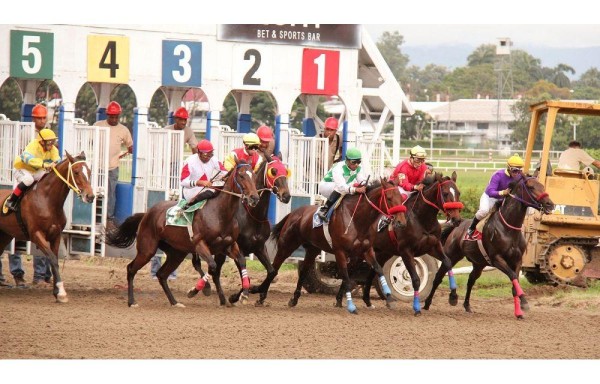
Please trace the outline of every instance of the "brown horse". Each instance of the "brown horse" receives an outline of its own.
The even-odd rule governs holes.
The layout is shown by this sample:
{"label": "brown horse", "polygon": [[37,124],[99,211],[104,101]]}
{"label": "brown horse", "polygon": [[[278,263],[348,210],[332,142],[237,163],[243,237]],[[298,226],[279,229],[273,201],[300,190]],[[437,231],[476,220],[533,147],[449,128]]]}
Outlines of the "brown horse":
{"label": "brown horse", "polygon": [[[451,262],[444,252],[440,241],[441,233],[441,227],[437,218],[438,212],[442,209],[453,226],[457,226],[461,222],[460,211],[464,206],[460,201],[460,192],[456,184],[457,176],[455,171],[450,177],[437,173],[433,176],[427,177],[423,182],[424,190],[412,194],[405,203],[407,210],[407,226],[399,229],[391,227],[376,234],[373,247],[380,265],[384,265],[393,255],[400,255],[410,276],[414,291],[413,308],[416,316],[421,314],[419,295],[420,279],[416,269],[415,257],[429,254],[442,262],[447,267],[452,293],[457,300],[455,279],[453,275]],[[367,306],[371,308],[370,289],[376,271],[371,270],[363,287],[363,300]],[[337,298],[337,305],[341,306],[343,292],[340,288]]]}
{"label": "brown horse", "polygon": [[[66,224],[66,218],[63,207],[68,194],[72,190],[86,203],[92,203],[95,197],[91,183],[91,170],[85,160],[85,155],[82,151],[78,156],[73,157],[66,151],[66,158],[55,166],[52,170],[26,191],[19,204],[16,212],[3,212],[0,216],[0,249],[4,249],[13,239],[31,241],[42,251],[50,262],[53,276],[53,293],[57,301],[63,303],[68,302],[67,296],[59,270],[58,263],[58,255],[62,232]],[[11,191],[0,191],[0,200],[4,203]]]}
{"label": "brown horse", "polygon": [[[245,260],[239,249],[236,241],[239,231],[238,225],[233,218],[241,200],[247,200],[251,206],[257,205],[259,199],[253,179],[252,167],[244,162],[240,162],[229,173],[224,187],[215,197],[207,201],[203,208],[195,212],[191,228],[194,236],[191,236],[186,227],[166,225],[166,211],[177,203],[170,201],[166,201],[156,204],[145,213],[138,213],[129,217],[118,227],[107,231],[105,238],[107,244],[121,248],[130,247],[136,239],[140,239],[137,243],[137,256],[127,267],[128,293],[128,306],[136,306],[133,281],[137,271],[146,265],[159,248],[167,255],[166,261],[157,272],[157,277],[171,305],[185,307],[174,298],[166,279],[180,264],[188,253],[195,253],[208,263],[208,270],[213,279],[219,295],[221,306],[226,303],[220,282],[220,272],[212,255],[229,251],[230,256],[239,263],[245,273]],[[199,292],[203,288],[208,276],[204,276],[197,285]],[[246,273],[242,280],[242,285],[247,290],[250,284]]]}
{"label": "brown horse", "polygon": [[[376,260],[372,245],[374,233],[373,223],[382,215],[394,220],[394,225],[406,226],[405,208],[402,204],[402,196],[395,185],[382,178],[380,182],[369,186],[366,193],[346,196],[330,218],[329,224],[314,228],[313,222],[318,206],[304,206],[296,209],[286,216],[273,228],[271,237],[277,240],[276,244],[277,252],[272,266],[277,273],[282,264],[301,244],[306,250],[304,262],[293,298],[288,302],[289,307],[297,305],[303,282],[310,268],[314,268],[315,259],[322,250],[335,254],[338,272],[342,277],[347,299],[347,310],[355,315],[357,311],[351,297],[351,290],[353,285],[348,274],[348,263],[355,259],[365,259],[379,275],[383,276],[383,270]],[[260,293],[259,303],[264,303],[270,284],[276,274],[268,276],[260,286],[251,288],[250,293]]]}
{"label": "brown horse", "polygon": [[[537,179],[523,174],[520,179],[514,181],[510,184],[511,192],[502,202],[497,204],[484,226],[482,233],[482,240],[474,241],[465,240],[465,234],[472,220],[466,220],[457,227],[446,227],[442,232],[442,241],[445,252],[451,260],[453,266],[465,256],[473,265],[473,269],[469,276],[464,304],[465,311],[471,313],[470,298],[472,288],[486,266],[493,266],[508,276],[513,285],[512,292],[514,300],[514,314],[519,319],[523,318],[523,310],[529,310],[527,301],[518,280],[522,261],[522,257],[526,247],[525,239],[521,231],[526,212],[529,207],[536,209],[546,214],[550,214],[555,207],[544,187]],[[436,290],[448,268],[443,264],[435,276],[432,290],[425,302],[424,309],[429,309]]]}
{"label": "brown horse", "polygon": [[[278,157],[265,156],[267,161],[262,163],[255,176],[255,183],[260,196],[258,204],[254,207],[244,204],[239,205],[234,218],[238,223],[240,230],[237,240],[238,245],[243,255],[247,256],[253,253],[265,268],[269,276],[275,273],[265,248],[265,244],[271,234],[271,227],[268,217],[268,213],[272,193],[284,204],[289,203],[291,197],[287,182],[288,170]],[[200,266],[200,261],[197,256],[193,254],[194,267],[203,276]],[[243,291],[242,288],[238,293],[230,296],[229,303],[236,303]],[[224,264],[226,254],[221,254],[214,257],[217,264]],[[188,297],[193,297],[199,292],[194,288],[188,292]]]}

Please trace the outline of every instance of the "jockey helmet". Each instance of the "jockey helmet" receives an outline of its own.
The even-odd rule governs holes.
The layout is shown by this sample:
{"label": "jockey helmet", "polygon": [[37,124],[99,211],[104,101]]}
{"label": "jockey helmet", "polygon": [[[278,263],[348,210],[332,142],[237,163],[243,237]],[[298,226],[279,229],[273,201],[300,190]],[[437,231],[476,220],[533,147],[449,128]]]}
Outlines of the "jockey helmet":
{"label": "jockey helmet", "polygon": [[209,140],[203,139],[197,145],[197,150],[204,153],[213,151],[214,149],[213,145],[212,144]]}
{"label": "jockey helmet", "polygon": [[106,114],[109,115],[119,115],[122,111],[121,107],[119,103],[115,101],[111,101],[108,105],[106,109]]}
{"label": "jockey helmet", "polygon": [[271,128],[265,125],[261,125],[257,130],[256,133],[260,140],[262,141],[269,142],[273,140],[273,134]]}
{"label": "jockey helmet", "polygon": [[423,159],[425,159],[427,155],[425,151],[421,146],[417,145],[418,146],[413,147],[410,152],[411,157]]}
{"label": "jockey helmet", "polygon": [[524,162],[522,158],[517,154],[516,154],[512,156],[507,160],[507,165],[510,167],[522,167],[524,166]]}
{"label": "jockey helmet", "polygon": [[32,112],[32,117],[40,118],[41,117],[47,117],[47,109],[44,105],[40,104],[37,104],[33,107]]}
{"label": "jockey helmet", "polygon": [[51,129],[45,128],[41,130],[40,130],[38,134],[39,134],[39,138],[38,141],[42,141],[55,140],[57,139],[57,137],[54,132]]}
{"label": "jockey helmet", "polygon": [[350,160],[360,160],[362,156],[361,151],[357,148],[354,147],[347,150],[346,154],[346,158]]}
{"label": "jockey helmet", "polygon": [[254,133],[248,133],[243,136],[243,143],[246,145],[260,145],[260,138]]}
{"label": "jockey helmet", "polygon": [[331,117],[330,117],[326,119],[324,125],[325,125],[325,129],[337,130],[338,128],[338,122],[335,118]]}
{"label": "jockey helmet", "polygon": [[188,119],[189,117],[188,111],[183,107],[181,107],[177,109],[173,115],[174,117],[184,119]]}

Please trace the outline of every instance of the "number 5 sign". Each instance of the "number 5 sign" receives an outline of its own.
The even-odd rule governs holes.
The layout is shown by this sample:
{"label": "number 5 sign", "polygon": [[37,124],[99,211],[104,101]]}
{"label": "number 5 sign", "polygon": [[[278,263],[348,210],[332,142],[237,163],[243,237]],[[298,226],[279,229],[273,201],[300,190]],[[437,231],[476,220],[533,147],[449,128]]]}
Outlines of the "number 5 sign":
{"label": "number 5 sign", "polygon": [[53,79],[53,57],[54,35],[51,33],[46,33],[27,31],[22,31],[10,30],[10,75],[17,78],[40,79]]}
{"label": "number 5 sign", "polygon": [[306,48],[303,52],[301,90],[302,93],[322,95],[337,95],[339,87],[339,69],[340,51],[334,51],[311,49]]}
{"label": "number 5 sign", "polygon": [[127,84],[129,80],[129,38],[122,36],[90,35],[88,38],[88,49],[87,53],[88,69],[88,82],[101,82]]}

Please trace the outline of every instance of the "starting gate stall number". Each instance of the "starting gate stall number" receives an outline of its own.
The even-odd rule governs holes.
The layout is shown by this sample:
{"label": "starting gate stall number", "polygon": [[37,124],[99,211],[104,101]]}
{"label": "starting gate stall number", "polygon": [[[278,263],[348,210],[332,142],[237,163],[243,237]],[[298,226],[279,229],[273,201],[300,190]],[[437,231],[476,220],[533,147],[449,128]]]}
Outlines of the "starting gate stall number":
{"label": "starting gate stall number", "polygon": [[339,87],[339,72],[340,52],[336,51],[312,49],[305,48],[303,52],[302,65],[302,74],[301,91],[302,93],[322,95],[337,95]]}
{"label": "starting gate stall number", "polygon": [[87,65],[88,69],[87,74],[89,82],[99,82],[125,84],[129,83],[129,56],[130,50],[128,37],[120,36],[88,35],[87,60]]}
{"label": "starting gate stall number", "polygon": [[177,86],[200,87],[202,83],[202,43],[198,42],[166,40],[162,42],[162,86]]}
{"label": "starting gate stall number", "polygon": [[53,58],[54,54],[54,34],[30,31],[10,30],[10,76],[18,78],[35,79],[52,79],[54,62]]}
{"label": "starting gate stall number", "polygon": [[254,46],[245,44],[246,45],[237,45],[233,48],[232,79],[232,86],[235,89],[250,90],[271,90],[273,82],[272,61],[272,52],[271,47],[258,45]]}

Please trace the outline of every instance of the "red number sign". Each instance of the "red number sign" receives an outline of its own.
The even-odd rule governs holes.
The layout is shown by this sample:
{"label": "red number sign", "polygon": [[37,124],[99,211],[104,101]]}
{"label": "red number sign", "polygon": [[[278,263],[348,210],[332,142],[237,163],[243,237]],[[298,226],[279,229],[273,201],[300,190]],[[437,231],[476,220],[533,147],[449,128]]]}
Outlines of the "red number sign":
{"label": "red number sign", "polygon": [[301,92],[309,94],[332,95],[337,95],[339,87],[339,69],[340,51],[335,51],[312,49],[304,49],[303,54]]}

